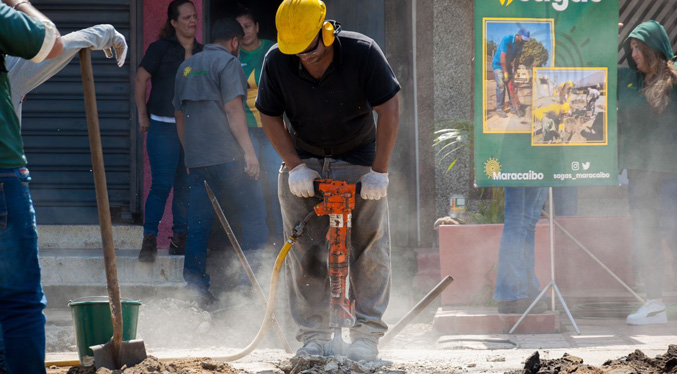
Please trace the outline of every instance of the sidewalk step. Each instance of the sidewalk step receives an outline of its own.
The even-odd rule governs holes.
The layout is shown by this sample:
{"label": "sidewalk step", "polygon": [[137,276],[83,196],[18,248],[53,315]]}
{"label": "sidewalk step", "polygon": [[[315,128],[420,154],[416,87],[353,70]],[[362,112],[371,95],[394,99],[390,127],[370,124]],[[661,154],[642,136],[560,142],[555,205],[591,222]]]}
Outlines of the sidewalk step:
{"label": "sidewalk step", "polygon": [[[102,249],[66,249],[40,248],[40,262],[42,269],[42,279],[43,285],[106,285],[106,277]],[[184,280],[182,275],[184,256],[169,256],[166,249],[159,249],[156,261],[151,263],[145,263],[138,260],[139,250],[135,249],[116,251],[118,278],[121,286],[128,285],[143,285],[182,284]]]}
{"label": "sidewalk step", "polygon": [[[40,248],[40,257],[42,282],[50,307],[66,307],[69,301],[83,297],[108,295],[106,284],[106,277],[102,249],[68,249]],[[168,297],[185,288],[185,284],[182,273],[184,260],[184,256],[169,256],[166,249],[159,249],[156,261],[152,263],[138,262],[138,249],[116,250],[118,274],[122,298],[139,300],[152,296],[163,297]]]}
{"label": "sidewalk step", "polygon": [[[464,335],[487,334],[505,334],[510,330],[521,316],[518,314],[498,314],[495,308],[465,308],[441,307],[437,311],[433,321],[433,329],[437,332],[443,335]],[[528,314],[515,331],[518,334],[542,334],[560,332],[560,321],[558,312],[551,312],[549,311],[541,314]]]}
{"label": "sidewalk step", "polygon": [[[58,248],[62,249],[73,248],[101,248],[102,244],[100,227],[97,225],[38,225],[39,243],[39,248]],[[139,225],[113,225],[113,233],[114,247],[117,249],[140,249],[143,233],[143,228]]]}

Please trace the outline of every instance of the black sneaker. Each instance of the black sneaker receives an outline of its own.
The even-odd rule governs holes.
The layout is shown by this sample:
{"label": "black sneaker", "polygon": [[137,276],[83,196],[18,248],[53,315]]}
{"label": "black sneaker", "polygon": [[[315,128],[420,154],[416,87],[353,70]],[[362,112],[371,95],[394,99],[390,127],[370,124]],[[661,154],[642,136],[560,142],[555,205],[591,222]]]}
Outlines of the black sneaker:
{"label": "black sneaker", "polygon": [[187,233],[174,233],[172,237],[170,237],[170,242],[169,251],[168,251],[170,255],[185,255],[185,248],[187,236]]}
{"label": "black sneaker", "polygon": [[197,301],[198,305],[203,309],[209,311],[213,309],[217,306],[219,299],[211,292],[208,288],[207,290],[196,291]]}
{"label": "black sneaker", "polygon": [[153,234],[148,234],[143,236],[142,247],[138,257],[140,262],[154,262],[157,255],[157,236]]}

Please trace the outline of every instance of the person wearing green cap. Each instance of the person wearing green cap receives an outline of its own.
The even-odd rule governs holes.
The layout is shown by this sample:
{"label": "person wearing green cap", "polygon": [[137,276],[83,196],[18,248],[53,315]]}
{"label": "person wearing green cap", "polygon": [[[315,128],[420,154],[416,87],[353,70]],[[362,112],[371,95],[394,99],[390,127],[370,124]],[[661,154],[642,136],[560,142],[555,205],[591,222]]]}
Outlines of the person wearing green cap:
{"label": "person wearing green cap", "polygon": [[670,40],[663,26],[655,21],[647,21],[637,26],[623,42],[623,46],[629,67],[618,69],[618,117],[620,137],[620,168],[628,170],[628,190],[630,210],[632,221],[634,254],[639,273],[645,282],[647,302],[634,313],[628,316],[626,322],[631,325],[664,324],[668,321],[662,297],[663,269],[663,239],[671,245],[675,241],[672,237],[677,228],[677,203],[677,148],[674,144],[677,140],[677,96],[672,92],[677,82],[677,74]]}

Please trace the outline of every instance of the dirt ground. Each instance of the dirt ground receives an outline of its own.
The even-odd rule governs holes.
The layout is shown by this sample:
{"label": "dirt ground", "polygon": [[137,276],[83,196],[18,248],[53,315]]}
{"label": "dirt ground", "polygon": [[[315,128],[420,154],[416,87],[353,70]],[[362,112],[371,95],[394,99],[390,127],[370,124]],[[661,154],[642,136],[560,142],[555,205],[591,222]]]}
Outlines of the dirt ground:
{"label": "dirt ground", "polygon": [[[176,300],[163,300],[145,303],[140,315],[139,336],[145,341],[148,354],[154,356],[138,366],[113,373],[117,374],[176,373],[196,374],[217,373],[296,374],[330,373],[335,374],[473,374],[524,373],[525,364],[536,360],[528,358],[537,350],[540,371],[532,371],[533,374],[570,373],[600,373],[627,374],[638,373],[677,373],[658,369],[675,366],[677,359],[677,349],[669,344],[677,342],[677,322],[670,321],[668,325],[640,327],[627,326],[624,319],[580,318],[577,322],[583,334],[576,334],[566,319],[562,320],[562,332],[549,334],[447,335],[442,335],[434,329],[431,322],[434,311],[427,311],[407,327],[388,344],[380,348],[380,361],[371,363],[357,363],[342,357],[330,358],[293,359],[293,355],[281,349],[278,339],[272,333],[252,354],[233,362],[225,362],[223,357],[237,352],[251,341],[260,320],[259,316],[250,315],[248,320],[242,316],[231,312],[207,313],[193,304]],[[53,323],[48,325],[48,361],[72,360],[77,358],[70,317],[65,311],[59,324],[55,315],[47,313]],[[47,374],[112,374],[106,369],[50,367]],[[585,363],[577,363],[573,356],[584,358]],[[290,341],[294,350],[298,347],[296,341]],[[646,354],[633,353],[637,348]],[[283,329],[287,330],[285,321],[282,317]],[[662,359],[646,358],[664,355]],[[495,342],[509,340],[511,344]],[[246,329],[234,327],[248,325]]]}
{"label": "dirt ground", "polygon": [[670,345],[666,353],[652,358],[648,357],[640,350],[636,350],[625,357],[613,360],[609,360],[599,367],[597,367],[585,364],[582,358],[565,354],[562,358],[550,360],[540,360],[538,351],[528,358],[522,370],[511,371],[506,374],[548,374],[567,373],[588,374],[644,374],[677,373],[677,345]]}
{"label": "dirt ground", "polygon": [[[435,368],[427,368],[419,363],[404,365],[385,361],[371,362],[354,362],[344,357],[328,358],[309,356],[280,361],[275,364],[277,370],[249,371],[234,368],[228,364],[209,358],[199,358],[161,361],[154,357],[150,357],[134,367],[113,371],[102,369],[96,370],[91,367],[52,368],[48,370],[48,374],[171,374],[245,373],[319,374],[323,373],[338,374],[393,374],[416,373],[426,374],[435,373],[462,373],[467,371],[459,367],[451,367],[441,364]],[[640,350],[636,350],[624,357],[608,360],[599,366],[585,364],[582,358],[565,353],[561,358],[541,360],[538,350],[525,360],[523,369],[506,371],[506,374],[554,374],[565,373],[590,374],[677,374],[677,345],[670,345],[665,353],[652,358],[648,357]]]}

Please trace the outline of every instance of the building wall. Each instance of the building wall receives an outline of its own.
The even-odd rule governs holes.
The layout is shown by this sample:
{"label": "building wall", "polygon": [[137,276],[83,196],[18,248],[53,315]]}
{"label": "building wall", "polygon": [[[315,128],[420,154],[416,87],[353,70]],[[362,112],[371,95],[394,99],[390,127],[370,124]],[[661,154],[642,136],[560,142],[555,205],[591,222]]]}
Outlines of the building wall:
{"label": "building wall", "polygon": [[[472,120],[473,102],[473,36],[474,2],[466,0],[428,0],[433,10],[431,15],[432,23],[432,69],[434,82],[433,97],[433,127],[437,130],[441,121],[456,119]],[[468,197],[472,191],[472,157],[468,157],[460,159],[452,170],[447,172],[448,164],[451,160],[446,159],[444,163],[437,162],[435,166],[436,216],[441,217],[449,214],[449,197],[453,194],[462,194]]]}
{"label": "building wall", "polygon": [[[158,36],[167,19],[167,8],[171,0],[143,0],[143,51],[145,52],[150,44],[158,39]],[[165,207],[165,212],[159,228],[158,239],[158,246],[161,248],[167,248],[169,244],[168,237],[172,235],[171,229],[172,223],[172,218],[171,205],[173,193],[171,193]],[[146,135],[143,139],[143,193],[142,210],[149,192],[152,180],[148,158],[145,146]],[[196,8],[200,22],[199,21],[196,39],[200,42],[203,42],[203,17],[202,0],[192,0]],[[149,82],[147,93],[148,96],[151,87]]]}

